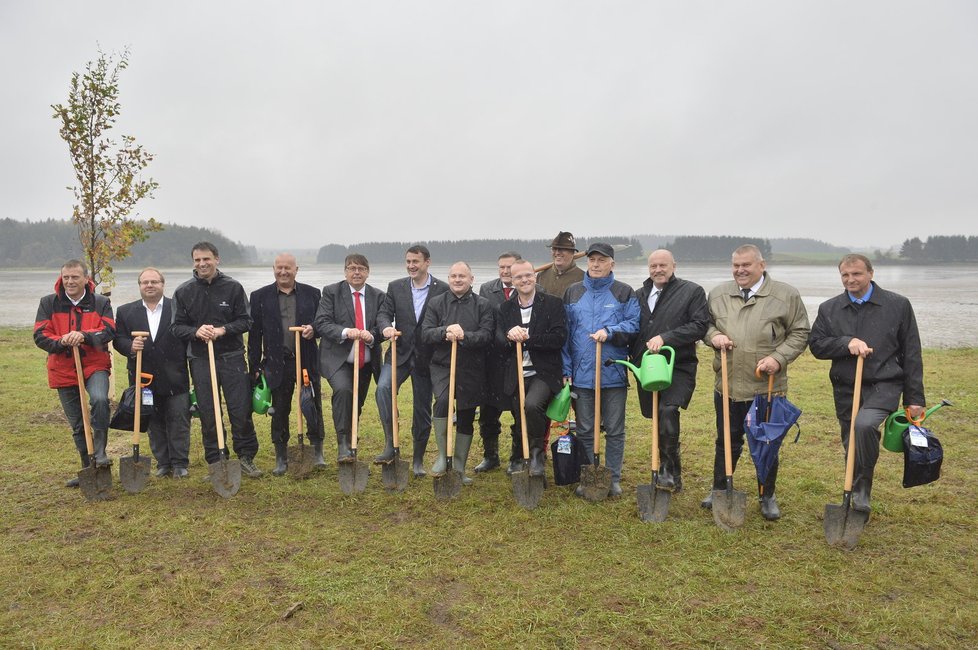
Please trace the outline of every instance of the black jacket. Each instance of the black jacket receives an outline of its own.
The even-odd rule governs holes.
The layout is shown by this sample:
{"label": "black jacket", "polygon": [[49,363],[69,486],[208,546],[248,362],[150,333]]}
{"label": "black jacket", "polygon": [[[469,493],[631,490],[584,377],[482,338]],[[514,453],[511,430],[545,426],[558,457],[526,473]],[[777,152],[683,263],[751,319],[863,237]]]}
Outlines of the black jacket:
{"label": "black jacket", "polygon": [[[534,298],[529,325],[529,339],[523,342],[523,349],[529,353],[537,377],[546,383],[554,395],[560,391],[563,383],[561,351],[567,337],[566,319],[562,300],[538,290]],[[515,298],[505,302],[500,306],[496,329],[497,345],[506,351],[504,355],[505,362],[503,380],[503,388],[506,395],[514,396],[518,389],[518,371],[522,371],[522,365],[517,366],[515,350],[516,344],[506,338],[507,332],[514,327],[523,325],[519,301]]]}
{"label": "black jacket", "polygon": [[494,335],[494,320],[491,306],[485,298],[477,296],[470,290],[460,298],[450,291],[444,293],[429,301],[427,312],[422,327],[422,340],[432,347],[430,370],[434,395],[438,396],[447,390],[450,376],[451,343],[445,340],[446,326],[453,324],[460,324],[466,336],[457,345],[455,398],[458,409],[472,408],[484,404],[486,396],[486,347],[492,343]]}
{"label": "black jacket", "polygon": [[[155,339],[149,338],[145,339],[142,357],[142,372],[152,374],[153,378],[150,387],[155,395],[168,396],[182,394],[189,391],[189,376],[186,354],[187,344],[175,336],[172,329],[174,314],[174,303],[172,299],[163,297],[162,312],[159,328]],[[133,385],[135,381],[135,354],[132,350],[132,331],[149,331],[149,325],[143,300],[138,300],[121,306],[117,309],[115,347],[119,353],[127,358],[129,384]]]}
{"label": "black jacket", "polygon": [[196,337],[197,328],[205,324],[226,328],[226,334],[214,341],[215,356],[244,353],[243,335],[252,327],[247,297],[241,284],[218,270],[210,283],[198,278],[195,270],[194,277],[181,285],[174,293],[176,314],[172,329],[177,338],[190,343],[189,357],[208,358],[207,344]]}
{"label": "black jacket", "polygon": [[[710,322],[709,308],[704,289],[695,283],[678,278],[674,275],[662,290],[656,302],[654,313],[649,310],[648,297],[654,289],[652,278],[647,278],[637,293],[640,311],[640,330],[632,345],[631,356],[633,364],[640,365],[648,340],[658,335],[663,338],[664,344],[675,349],[676,357],[672,383],[669,388],[661,392],[660,398],[664,404],[674,404],[686,408],[695,389],[698,360],[695,345],[705,334]],[[639,386],[640,393],[646,392]]]}
{"label": "black jacket", "polygon": [[873,292],[867,303],[856,306],[845,292],[822,303],[810,335],[809,346],[815,358],[832,360],[830,372],[838,419],[849,420],[851,411],[855,376],[856,357],[849,352],[848,345],[852,338],[859,338],[875,351],[864,361],[862,397],[862,406],[894,411],[898,408],[901,392],[904,405],[925,405],[922,356],[918,330],[912,306],[907,298],[881,288],[873,281]]}
{"label": "black jacket", "polygon": [[[284,372],[294,374],[294,358],[289,368],[285,367],[285,349],[283,345],[282,321],[278,298],[279,292],[277,285],[273,283],[252,292],[250,299],[250,312],[253,323],[248,336],[248,350],[249,368],[252,374],[261,369],[271,390],[280,386]],[[319,288],[296,282],[294,291],[296,295],[296,321],[293,325],[313,325],[321,294]],[[308,370],[311,381],[319,378],[319,367],[318,350],[315,339],[309,340],[300,337],[301,343],[300,348],[302,367]]]}

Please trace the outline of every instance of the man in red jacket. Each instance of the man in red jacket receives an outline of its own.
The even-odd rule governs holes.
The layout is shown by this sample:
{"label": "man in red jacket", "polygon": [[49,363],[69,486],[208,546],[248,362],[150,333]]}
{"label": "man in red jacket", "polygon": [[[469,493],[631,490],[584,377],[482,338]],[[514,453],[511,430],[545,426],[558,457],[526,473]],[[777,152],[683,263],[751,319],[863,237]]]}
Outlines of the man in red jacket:
{"label": "man in red jacket", "polygon": [[[108,385],[111,363],[107,345],[113,338],[115,326],[111,305],[107,297],[95,293],[95,286],[84,263],[73,258],[63,265],[59,279],[55,282],[55,293],[43,297],[39,303],[34,330],[34,341],[38,347],[48,352],[47,369],[49,387],[57,389],[64,412],[71,426],[74,440],[83,468],[89,464],[79,389],[72,348],[79,348],[91,412],[92,430],[96,464],[104,467],[112,464],[105,452],[109,415]],[[67,482],[66,487],[78,487],[78,480],[76,476]]]}

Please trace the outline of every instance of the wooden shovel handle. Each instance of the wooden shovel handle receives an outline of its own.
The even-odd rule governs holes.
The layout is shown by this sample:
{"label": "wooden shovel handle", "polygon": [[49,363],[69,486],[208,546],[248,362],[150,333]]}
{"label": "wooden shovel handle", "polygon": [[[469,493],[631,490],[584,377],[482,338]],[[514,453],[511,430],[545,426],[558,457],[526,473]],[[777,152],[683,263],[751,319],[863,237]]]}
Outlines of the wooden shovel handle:
{"label": "wooden shovel handle", "polygon": [[[553,262],[549,262],[538,267],[534,268],[534,272],[538,273],[551,268],[554,264]],[[586,251],[579,251],[574,254],[573,259],[576,260],[582,258],[586,255]]]}
{"label": "wooden shovel handle", "polygon": [[601,384],[602,362],[602,341],[596,341],[595,350],[595,362],[594,401],[595,399],[593,434],[594,441],[593,446],[593,453],[597,456],[600,452],[601,405]]}
{"label": "wooden shovel handle", "polygon": [[[767,401],[767,408],[765,416],[765,422],[770,421],[772,407],[771,403],[773,392],[774,374],[768,374]],[[755,368],[755,376],[760,380],[762,372],[761,374],[760,368]]]}
{"label": "wooden shovel handle", "polygon": [[652,471],[657,473],[660,467],[659,444],[659,391],[653,391],[652,396]]}
{"label": "wooden shovel handle", "polygon": [[[139,445],[139,438],[141,417],[142,395],[142,349],[136,351],[135,369],[134,408],[134,420],[132,442],[133,445]],[[130,333],[132,337],[148,338],[151,332],[143,331],[134,331]]]}
{"label": "wooden shovel handle", "polygon": [[220,394],[218,388],[214,349],[212,340],[207,341],[211,388],[212,390],[212,400],[219,450],[223,459],[225,447],[225,441],[223,423],[220,406]]}
{"label": "wooden shovel handle", "polygon": [[301,356],[301,334],[304,329],[302,326],[290,326],[288,330],[295,333],[295,386],[294,390],[295,394],[295,406],[297,425],[297,435],[303,435],[303,420],[301,410],[302,367]]}
{"label": "wooden shovel handle", "polygon": [[518,391],[520,406],[520,418],[523,458],[529,460],[529,453],[525,401],[525,385],[523,371],[523,354],[521,341],[516,341],[516,367],[518,382]]}
{"label": "wooden shovel handle", "polygon": [[861,389],[863,370],[863,364],[864,360],[862,356],[858,356],[856,366],[851,417],[848,442],[844,492],[851,492],[853,480],[856,457],[855,424],[860,405],[861,397]]}
{"label": "wooden shovel handle", "polygon": [[455,390],[456,372],[457,350],[457,339],[452,339],[451,344],[450,371],[448,403],[447,426],[447,456],[452,458],[454,451],[454,428],[453,423],[455,408]]}
{"label": "wooden shovel handle", "polygon": [[360,359],[359,350],[359,339],[353,340],[353,375],[352,398],[351,445],[351,449],[355,454],[358,444],[359,411],[358,407],[359,397],[359,363]]}
{"label": "wooden shovel handle", "polygon": [[72,346],[78,386],[87,450],[89,457],[94,455],[94,446],[92,434],[91,419],[90,410],[80,355],[79,346]]}
{"label": "wooden shovel handle", "polygon": [[731,445],[730,414],[728,372],[727,355],[726,348],[720,348],[721,368],[722,405],[723,423],[724,453],[725,471],[725,475],[729,477],[733,475],[733,467]]}

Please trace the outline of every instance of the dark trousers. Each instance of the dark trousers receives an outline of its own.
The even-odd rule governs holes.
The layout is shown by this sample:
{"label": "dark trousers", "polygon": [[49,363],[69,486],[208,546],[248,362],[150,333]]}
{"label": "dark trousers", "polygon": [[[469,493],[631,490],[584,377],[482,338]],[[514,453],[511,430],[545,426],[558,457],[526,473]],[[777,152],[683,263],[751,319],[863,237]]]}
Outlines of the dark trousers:
{"label": "dark trousers", "polygon": [[148,436],[151,450],[159,468],[187,468],[189,464],[190,432],[191,422],[189,392],[175,395],[154,395],[154,409],[148,424]]}
{"label": "dark trousers", "polygon": [[[328,382],[332,390],[331,406],[333,423],[336,433],[350,439],[352,432],[353,393],[353,365],[346,362],[338,371],[328,378]],[[358,417],[361,412],[371,380],[371,373],[369,365],[359,370],[358,402],[357,409]]]}
{"label": "dark trousers", "polygon": [[[413,441],[423,447],[430,437],[431,425],[432,385],[430,376],[419,368],[415,367],[412,360],[410,367],[399,365],[397,371],[398,389],[410,377],[412,382],[413,402],[412,431]],[[376,388],[375,397],[382,426],[386,437],[392,435],[392,371],[390,363],[382,367]]]}
{"label": "dark trousers", "polygon": [[[855,430],[856,442],[855,475],[858,479],[861,476],[872,479],[880,451],[880,425],[891,412],[888,410],[864,407],[859,410],[856,417]],[[850,421],[840,419],[841,437],[844,451],[848,452]]]}
{"label": "dark trousers", "polygon": [[[223,394],[225,406],[231,426],[233,451],[240,458],[254,459],[259,447],[252,417],[251,394],[252,390],[250,378],[247,371],[243,352],[223,357],[216,357],[215,363],[219,391]],[[197,397],[201,422],[202,439],[205,452],[205,461],[210,464],[220,460],[217,438],[209,364],[207,358],[190,358],[190,369]]]}
{"label": "dark trousers", "polygon": [[[548,405],[554,394],[546,383],[535,376],[531,376],[524,379],[525,393],[526,425],[530,448],[543,448],[545,439],[549,425],[549,420],[546,415]],[[515,427],[514,438],[519,440],[521,445],[522,432],[521,428],[522,412],[521,414],[519,395],[514,395],[512,401],[512,410],[515,420]]]}
{"label": "dark trousers", "polygon": [[[290,439],[290,424],[295,421],[292,415],[292,411],[295,399],[295,377],[293,372],[287,372],[295,367],[295,356],[286,355],[286,370],[279,385],[271,393],[273,412],[271,416],[271,439],[274,444],[287,444]],[[304,420],[303,430],[308,440],[312,442],[321,442],[324,437],[324,427],[322,410],[321,383],[318,377],[310,377],[310,382],[314,395],[318,421],[315,427],[310,427],[308,419]]]}
{"label": "dark trousers", "polygon": [[[734,469],[743,450],[745,438],[744,420],[753,401],[736,401],[730,400],[730,416],[731,452]],[[717,436],[715,444],[714,481],[713,487],[717,489],[725,488],[725,468],[723,430],[723,398],[721,393],[715,391],[714,398],[716,416]],[[764,495],[774,495],[778,470],[778,458],[775,459],[764,484]]]}
{"label": "dark trousers", "polygon": [[[473,435],[476,407],[455,409],[455,425],[454,429],[458,435]],[[437,396],[435,402],[433,410],[434,417],[446,418],[448,414],[448,392],[446,387],[446,391]]]}

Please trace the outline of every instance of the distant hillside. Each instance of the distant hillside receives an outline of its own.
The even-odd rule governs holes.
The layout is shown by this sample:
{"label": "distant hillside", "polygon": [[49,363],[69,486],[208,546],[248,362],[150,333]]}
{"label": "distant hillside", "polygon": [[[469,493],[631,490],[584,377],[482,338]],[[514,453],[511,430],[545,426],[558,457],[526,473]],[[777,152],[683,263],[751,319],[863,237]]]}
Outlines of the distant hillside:
{"label": "distant hillside", "polygon": [[[33,268],[58,266],[69,258],[81,258],[82,252],[75,225],[66,220],[49,220],[33,222],[23,222],[10,219],[0,219],[0,267],[29,267]],[[203,228],[164,224],[164,231],[152,233],[146,241],[134,245],[130,257],[116,264],[116,268],[151,266],[184,266],[189,262],[192,245],[200,241],[209,241],[217,247],[223,264],[249,264],[257,260],[256,248],[236,243],[215,231]]]}
{"label": "distant hillside", "polygon": [[832,245],[822,241],[809,238],[773,238],[769,240],[770,242],[772,251],[775,255],[783,253],[830,253],[844,255],[850,252],[850,248]]}

